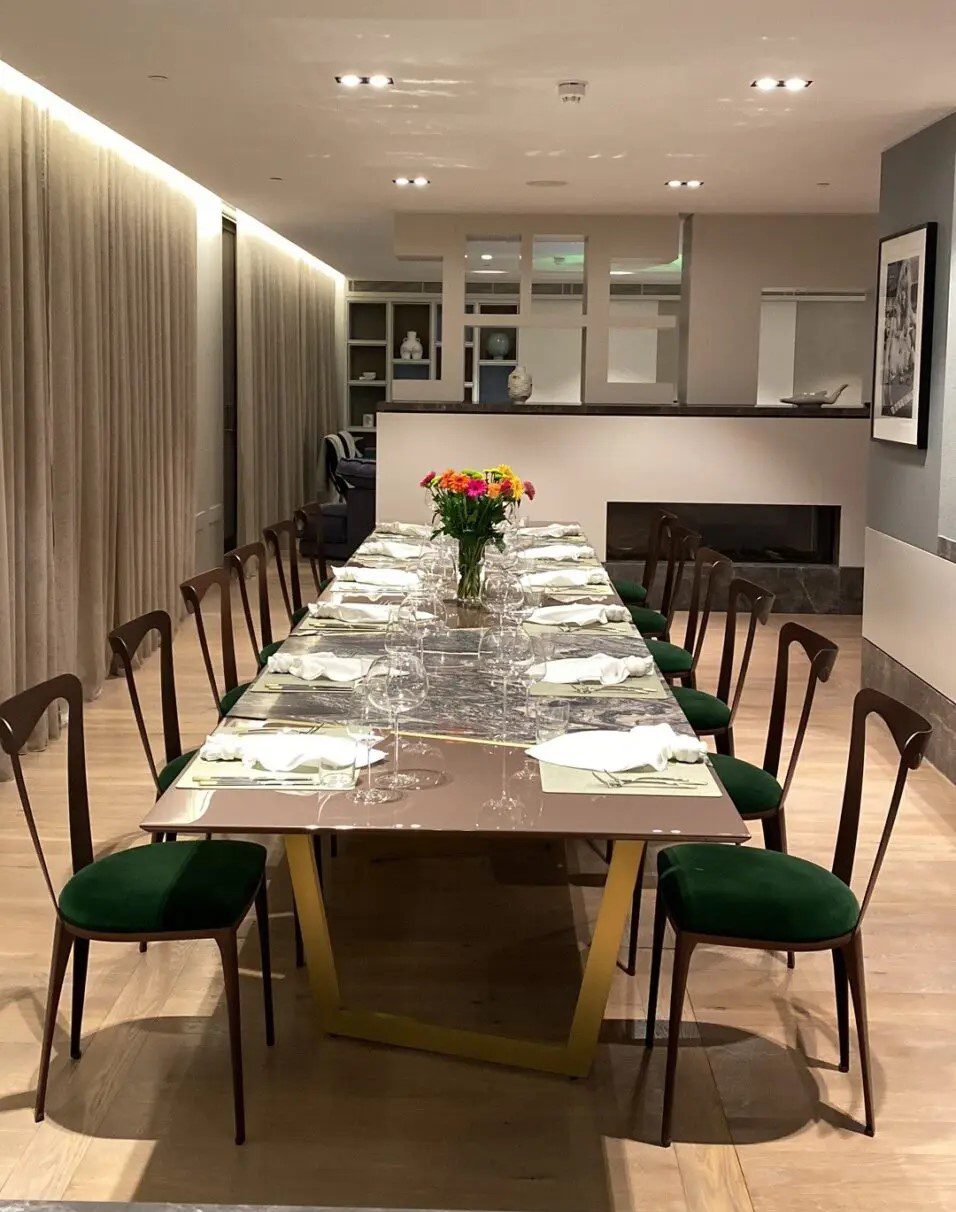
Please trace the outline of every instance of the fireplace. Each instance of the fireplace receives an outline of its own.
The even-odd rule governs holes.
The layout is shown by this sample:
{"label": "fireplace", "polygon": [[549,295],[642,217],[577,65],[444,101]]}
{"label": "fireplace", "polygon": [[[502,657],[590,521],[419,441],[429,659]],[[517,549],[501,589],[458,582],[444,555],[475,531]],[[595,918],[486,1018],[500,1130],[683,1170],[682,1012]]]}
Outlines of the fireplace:
{"label": "fireplace", "polygon": [[757,505],[654,502],[650,503],[610,502],[607,513],[607,559],[612,560],[642,560],[646,554],[650,515],[655,508],[663,508],[677,515],[682,523],[701,534],[703,544],[722,552],[737,564],[792,565],[837,565],[838,556],[840,507],[834,506],[800,505]]}

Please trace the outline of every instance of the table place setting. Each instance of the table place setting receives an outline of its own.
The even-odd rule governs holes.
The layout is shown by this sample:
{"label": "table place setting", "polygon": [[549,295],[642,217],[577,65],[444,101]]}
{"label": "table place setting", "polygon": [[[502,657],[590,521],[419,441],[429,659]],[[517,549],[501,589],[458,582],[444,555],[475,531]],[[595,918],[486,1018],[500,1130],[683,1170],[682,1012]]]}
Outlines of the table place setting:
{"label": "table place setting", "polygon": [[613,657],[602,652],[589,657],[552,659],[534,666],[528,672],[533,680],[528,693],[535,697],[576,697],[665,699],[667,693],[655,671],[652,657],[637,656]]}
{"label": "table place setting", "polygon": [[381,557],[394,562],[403,563],[416,561],[420,559],[425,550],[422,544],[415,544],[386,538],[382,539],[371,537],[364,542],[355,553],[355,558],[360,559],[367,556],[372,557]]}
{"label": "table place setting", "polygon": [[532,610],[524,624],[525,630],[532,634],[546,633],[550,631],[573,631],[579,629],[602,629],[633,634],[635,630],[628,611],[625,607],[614,604],[568,605],[539,606]]}
{"label": "table place setting", "polygon": [[599,567],[594,548],[588,544],[556,543],[522,549],[517,556],[522,563],[536,563],[559,564],[578,561]]}
{"label": "table place setting", "polygon": [[299,629],[303,631],[368,630],[374,632],[383,631],[392,617],[394,605],[387,603],[327,601],[320,601],[308,604],[308,615]]}
{"label": "table place setting", "polygon": [[340,656],[330,652],[305,653],[300,655],[280,652],[269,656],[266,669],[259,677],[254,686],[255,691],[287,692],[320,690],[346,692],[354,690],[356,684],[364,678],[376,659],[376,655]]}
{"label": "table place setting", "polygon": [[549,523],[541,525],[533,525],[521,526],[518,532],[520,537],[551,539],[562,539],[586,541],[581,526],[576,523]]}
{"label": "table place setting", "polygon": [[396,521],[382,521],[377,524],[374,532],[375,536],[391,535],[422,540],[430,539],[433,533],[433,527],[423,524],[411,523]]}
{"label": "table place setting", "polygon": [[369,568],[352,565],[332,566],[331,571],[336,585],[352,588],[357,584],[378,588],[410,590],[418,586],[420,578],[416,572],[408,570],[389,567],[377,568]]}
{"label": "table place setting", "polygon": [[720,797],[722,792],[706,761],[707,747],[696,738],[679,734],[667,723],[652,725],[638,725],[628,731],[592,730],[565,733],[528,748],[525,753],[539,762],[542,790],[548,793]]}
{"label": "table place setting", "polygon": [[225,730],[211,734],[175,785],[182,790],[208,790],[217,788],[286,789],[293,791],[347,790],[356,787],[356,770],[384,761],[387,754],[362,742],[326,729],[319,733],[300,729],[259,729],[245,731]]}
{"label": "table place setting", "polygon": [[579,589],[586,588],[593,593],[614,593],[608,575],[603,568],[572,567],[563,569],[525,572],[520,575],[519,581],[526,590],[544,590]]}

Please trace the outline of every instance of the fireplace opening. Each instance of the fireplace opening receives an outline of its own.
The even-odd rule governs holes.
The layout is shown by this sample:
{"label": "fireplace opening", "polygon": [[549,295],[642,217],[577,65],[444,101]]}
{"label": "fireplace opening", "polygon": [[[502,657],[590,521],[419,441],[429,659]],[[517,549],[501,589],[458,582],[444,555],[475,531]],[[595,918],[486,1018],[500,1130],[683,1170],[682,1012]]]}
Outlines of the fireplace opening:
{"label": "fireplace opening", "polygon": [[737,563],[794,564],[838,564],[840,506],[609,502],[607,510],[607,559],[612,560],[643,559],[646,554],[650,517],[654,508],[663,508],[675,514],[683,524],[700,533],[703,544],[721,552]]}

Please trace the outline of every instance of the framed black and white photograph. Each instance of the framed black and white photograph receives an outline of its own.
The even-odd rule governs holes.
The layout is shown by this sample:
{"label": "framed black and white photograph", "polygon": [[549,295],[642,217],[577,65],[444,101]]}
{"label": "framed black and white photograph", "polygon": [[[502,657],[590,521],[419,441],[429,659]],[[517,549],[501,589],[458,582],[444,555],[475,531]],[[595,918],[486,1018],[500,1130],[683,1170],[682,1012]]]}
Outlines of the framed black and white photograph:
{"label": "framed black and white photograph", "polygon": [[883,238],[880,243],[876,321],[872,423],[872,438],[925,449],[927,437],[936,242],[936,223],[929,223]]}

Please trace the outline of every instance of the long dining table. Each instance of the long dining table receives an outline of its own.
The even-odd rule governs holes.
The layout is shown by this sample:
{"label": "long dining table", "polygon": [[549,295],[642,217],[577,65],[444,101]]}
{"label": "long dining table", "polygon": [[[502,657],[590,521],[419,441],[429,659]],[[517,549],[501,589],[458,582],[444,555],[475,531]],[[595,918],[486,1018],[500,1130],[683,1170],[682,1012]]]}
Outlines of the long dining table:
{"label": "long dining table", "polygon": [[[452,606],[441,643],[424,649],[429,685],[426,702],[400,720],[402,744],[425,746],[408,764],[434,770],[434,786],[405,791],[392,803],[358,803],[349,790],[327,790],[300,773],[292,777],[215,764],[197,757],[153,806],[141,827],[150,833],[263,835],[283,838],[301,928],[305,960],[322,1030],[329,1034],[571,1076],[587,1075],[593,1060],[646,843],[710,841],[740,844],[750,834],[707,762],[692,767],[694,778],[675,778],[672,786],[634,781],[617,786],[535,762],[524,753],[536,736],[530,695],[512,693],[503,711],[501,679],[490,675],[477,651],[488,616]],[[614,845],[566,1040],[521,1038],[427,1023],[406,1015],[344,1004],[337,975],[331,930],[316,853],[315,838],[356,833],[403,834],[411,846],[417,834],[613,841]],[[219,725],[218,733],[318,730],[342,731],[349,695],[331,684],[298,684],[264,669]],[[680,734],[694,735],[657,668],[633,687],[548,686],[547,695],[569,701],[569,729],[628,729],[636,725],[667,722]],[[344,623],[308,616],[293,630],[280,651],[292,655],[333,651],[339,656],[378,655],[384,650],[384,626]],[[549,634],[555,658],[602,655],[647,657],[648,649],[630,621],[590,626],[525,626],[535,633]],[[608,583],[599,589],[555,589],[544,603],[621,603]],[[360,588],[338,581],[322,594],[323,601],[368,601]],[[349,563],[354,567],[408,566],[360,549]],[[556,566],[546,557],[527,570]],[[390,600],[388,591],[372,593],[374,601]],[[601,567],[590,559],[574,565]]]}

